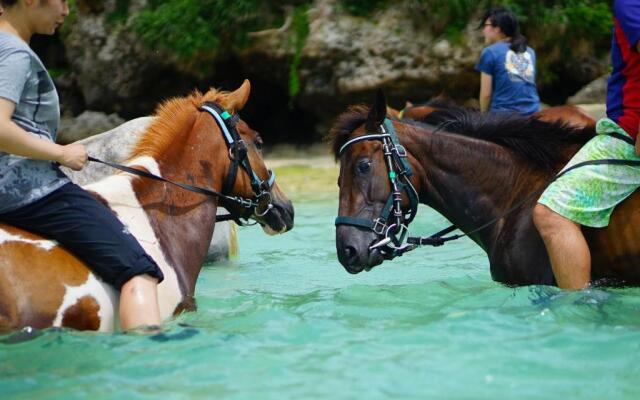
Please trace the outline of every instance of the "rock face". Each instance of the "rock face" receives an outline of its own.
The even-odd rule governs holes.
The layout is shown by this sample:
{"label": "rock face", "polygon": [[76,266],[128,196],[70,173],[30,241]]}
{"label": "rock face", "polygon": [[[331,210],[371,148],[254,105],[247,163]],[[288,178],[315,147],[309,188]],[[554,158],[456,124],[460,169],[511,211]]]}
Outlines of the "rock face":
{"label": "rock face", "polygon": [[[151,122],[154,117],[143,117],[128,122],[112,130],[91,137],[80,142],[86,146],[89,155],[101,160],[117,163],[122,163],[127,157],[140,136]],[[238,248],[236,226],[234,222],[218,222],[215,226],[214,232],[205,261],[210,262],[226,259],[237,254]],[[119,172],[110,167],[99,163],[90,163],[81,171],[74,171],[63,167],[64,172],[76,183],[82,185],[88,184],[99,180],[110,174]],[[217,214],[227,214],[226,210],[220,207]]]}
{"label": "rock face", "polygon": [[606,102],[606,92],[609,75],[604,75],[590,83],[573,96],[569,97],[566,103],[573,104],[601,104]]}
{"label": "rock face", "polygon": [[[78,0],[79,14],[64,40],[73,80],[82,96],[87,109],[119,114],[127,119],[150,114],[157,103],[167,97],[186,94],[195,88],[203,90],[210,86],[233,89],[245,78],[252,80],[253,88],[249,106],[242,115],[270,141],[306,142],[316,141],[325,135],[334,118],[350,104],[370,101],[373,90],[383,88],[392,106],[403,106],[405,100],[422,101],[442,93],[461,103],[477,96],[479,80],[474,67],[483,45],[474,19],[453,41],[444,35],[433,36],[431,25],[439,23],[430,15],[417,18],[412,7],[415,2],[408,0],[395,2],[393,7],[377,12],[369,18],[355,17],[344,12],[338,0],[315,0],[307,13],[309,32],[301,52],[297,73],[300,81],[300,90],[294,99],[289,97],[289,72],[294,50],[291,44],[295,31],[286,22],[281,29],[270,29],[254,34],[249,47],[221,57],[208,71],[189,71],[189,67],[171,57],[145,45],[138,39],[132,27],[136,13],[148,4],[146,0],[129,0],[128,20],[117,24],[106,22],[120,2],[113,0]],[[588,82],[605,72],[605,64],[583,62],[594,67],[586,69],[578,79]]]}
{"label": "rock face", "polygon": [[84,139],[96,134],[110,130],[126,122],[115,113],[108,115],[102,112],[90,111],[85,111],[75,118],[63,118],[60,123],[59,132],[56,139],[60,143],[69,143]]}
{"label": "rock face", "polygon": [[[194,89],[193,80],[178,71],[177,66],[164,56],[142,44],[128,24],[122,25],[109,24],[106,17],[115,11],[117,1],[95,1],[79,0],[78,19],[70,26],[69,33],[64,39],[67,56],[77,86],[81,92],[87,109],[115,113],[127,118],[149,114],[161,98],[176,95],[183,95]],[[131,0],[129,7],[130,15],[134,15],[147,2],[143,0]]]}

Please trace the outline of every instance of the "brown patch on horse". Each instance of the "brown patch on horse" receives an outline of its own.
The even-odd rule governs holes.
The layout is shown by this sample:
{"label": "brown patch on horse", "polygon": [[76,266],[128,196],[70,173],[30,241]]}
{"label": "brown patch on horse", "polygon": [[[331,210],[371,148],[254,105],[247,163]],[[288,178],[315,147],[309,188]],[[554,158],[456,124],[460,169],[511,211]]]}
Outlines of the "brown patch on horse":
{"label": "brown patch on horse", "polygon": [[75,304],[67,309],[64,314],[62,321],[62,326],[79,330],[98,330],[100,327],[100,318],[98,314],[100,307],[96,300],[90,296],[85,296],[77,300]]}
{"label": "brown patch on horse", "polygon": [[564,105],[547,108],[549,109],[542,110],[535,114],[537,118],[543,121],[552,123],[557,122],[565,123],[571,126],[579,128],[594,128],[596,124],[597,120],[579,107],[572,105]]}
{"label": "brown patch on horse", "polygon": [[[4,321],[0,320],[1,328],[17,328],[23,326],[30,326],[38,328],[43,328],[51,326],[62,303],[66,290],[65,286],[78,286],[87,281],[89,274],[87,267],[78,259],[59,246],[46,250],[28,241],[48,240],[39,236],[5,224],[0,224],[0,228],[12,235],[19,237],[27,241],[9,241],[0,245],[0,306],[4,313],[1,317]],[[38,279],[33,279],[33,274],[37,271]]]}

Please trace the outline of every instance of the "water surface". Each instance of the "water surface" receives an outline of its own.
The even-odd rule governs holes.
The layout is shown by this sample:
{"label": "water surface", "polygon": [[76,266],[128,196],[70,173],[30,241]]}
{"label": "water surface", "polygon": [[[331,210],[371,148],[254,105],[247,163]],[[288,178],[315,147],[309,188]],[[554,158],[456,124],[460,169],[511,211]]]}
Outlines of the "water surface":
{"label": "water surface", "polygon": [[[34,340],[13,344],[0,344],[0,398],[37,399],[69,398],[192,399],[224,398],[235,399],[333,399],[438,398],[459,399],[638,398],[640,369],[640,289],[613,289],[566,293],[547,287],[508,288],[491,281],[486,256],[467,238],[436,249],[419,249],[367,273],[354,276],[345,272],[336,260],[333,223],[337,207],[334,200],[303,200],[296,203],[296,228],[288,234],[276,237],[266,237],[258,227],[240,229],[240,257],[222,265],[206,266],[197,282],[198,311],[181,316],[168,324],[168,332],[175,340],[119,334],[114,335],[48,330]],[[423,207],[412,227],[415,233],[430,234],[446,226],[444,218]]]}

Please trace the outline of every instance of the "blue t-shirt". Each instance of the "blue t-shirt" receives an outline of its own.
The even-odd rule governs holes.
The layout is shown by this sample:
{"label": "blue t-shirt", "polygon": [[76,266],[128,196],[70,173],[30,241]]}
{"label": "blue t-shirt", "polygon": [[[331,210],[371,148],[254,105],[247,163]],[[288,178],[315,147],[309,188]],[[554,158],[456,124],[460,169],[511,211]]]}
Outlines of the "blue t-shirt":
{"label": "blue t-shirt", "polygon": [[[0,97],[17,104],[11,120],[28,132],[45,140],[55,141],[60,116],[58,95],[50,76],[40,60],[27,44],[14,35],[0,31]],[[49,161],[31,159],[0,151],[0,214],[12,211],[40,199],[70,181],[55,164]]]}
{"label": "blue t-shirt", "polygon": [[510,49],[510,44],[506,42],[498,42],[483,49],[476,70],[492,76],[492,94],[490,112],[505,111],[518,112],[525,115],[530,115],[540,110],[540,102],[535,83],[536,69],[536,59],[535,52],[529,46],[524,53],[517,53]]}

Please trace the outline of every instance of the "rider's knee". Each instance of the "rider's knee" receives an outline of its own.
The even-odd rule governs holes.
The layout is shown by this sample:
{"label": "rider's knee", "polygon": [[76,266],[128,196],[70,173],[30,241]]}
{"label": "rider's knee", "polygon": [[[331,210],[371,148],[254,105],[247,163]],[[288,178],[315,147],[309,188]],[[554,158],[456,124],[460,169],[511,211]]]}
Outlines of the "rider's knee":
{"label": "rider's knee", "polygon": [[134,276],[123,284],[121,291],[122,293],[126,293],[132,295],[141,294],[151,289],[155,289],[158,283],[158,279],[148,274],[143,274]]}
{"label": "rider's knee", "polygon": [[542,233],[548,229],[553,228],[557,219],[556,216],[558,216],[557,214],[546,206],[539,203],[537,203],[533,210],[533,221],[537,229]]}

